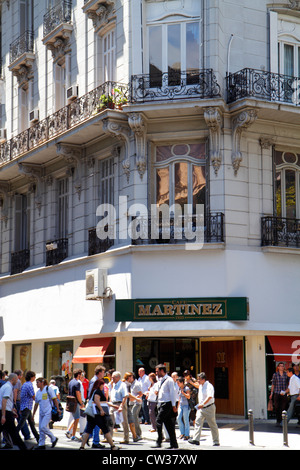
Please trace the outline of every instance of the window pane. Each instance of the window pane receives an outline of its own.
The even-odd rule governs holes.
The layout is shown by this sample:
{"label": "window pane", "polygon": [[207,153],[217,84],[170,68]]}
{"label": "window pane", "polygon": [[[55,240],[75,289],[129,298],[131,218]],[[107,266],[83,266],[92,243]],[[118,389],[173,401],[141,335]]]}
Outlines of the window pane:
{"label": "window pane", "polygon": [[293,46],[285,44],[284,47],[284,74],[287,75],[294,76],[294,63]]}
{"label": "window pane", "polygon": [[150,87],[158,87],[162,85],[162,30],[161,26],[155,26],[149,28],[149,63],[150,83]]}
{"label": "window pane", "polygon": [[199,23],[190,23],[186,25],[186,58],[187,80],[187,84],[191,84],[197,82],[198,78],[199,62],[200,64],[199,55],[199,48],[200,44],[199,31]]}
{"label": "window pane", "polygon": [[169,25],[168,28],[168,82],[170,86],[174,86],[180,84],[181,72],[181,38],[180,34],[181,30],[181,24],[176,24],[174,25]]}
{"label": "window pane", "polygon": [[295,218],[296,216],[296,196],[295,175],[295,171],[291,170],[286,170],[285,172],[286,190],[286,217],[289,218]]}
{"label": "window pane", "polygon": [[165,168],[157,169],[156,178],[156,185],[157,191],[156,189],[157,195],[156,200],[158,207],[162,204],[169,204],[169,200],[170,196],[169,191],[169,167]]}
{"label": "window pane", "polygon": [[175,189],[175,204],[177,204],[181,205],[182,209],[182,214],[184,209],[184,204],[188,204],[188,164],[185,162],[175,163],[175,185],[174,183]]}
{"label": "window pane", "polygon": [[205,167],[203,166],[198,166],[194,165],[193,168],[193,211],[195,214],[196,210],[196,204],[201,204],[205,205],[206,187]]}
{"label": "window pane", "polygon": [[281,187],[281,172],[277,172],[276,175],[276,213],[278,217],[281,217],[282,215],[282,206]]}

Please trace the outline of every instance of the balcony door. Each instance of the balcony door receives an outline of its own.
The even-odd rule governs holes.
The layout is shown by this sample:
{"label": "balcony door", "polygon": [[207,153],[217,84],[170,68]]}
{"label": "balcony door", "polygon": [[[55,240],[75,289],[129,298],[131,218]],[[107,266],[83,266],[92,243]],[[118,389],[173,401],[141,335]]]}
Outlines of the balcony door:
{"label": "balcony door", "polygon": [[276,177],[275,186],[275,193],[276,215],[279,217],[284,217],[292,219],[300,219],[300,153],[276,151],[275,154]]}
{"label": "balcony door", "polygon": [[15,251],[18,252],[29,249],[30,225],[30,211],[28,197],[25,195],[19,195],[21,194],[15,196]]}

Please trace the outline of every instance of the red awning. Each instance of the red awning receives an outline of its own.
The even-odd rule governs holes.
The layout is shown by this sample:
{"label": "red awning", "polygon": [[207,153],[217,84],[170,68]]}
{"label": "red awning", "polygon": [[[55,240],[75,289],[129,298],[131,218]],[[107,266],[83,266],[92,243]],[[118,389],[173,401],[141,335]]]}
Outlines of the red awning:
{"label": "red awning", "polygon": [[89,338],[83,340],[73,357],[72,363],[103,363],[103,359],[105,355],[112,338]]}
{"label": "red awning", "polygon": [[300,363],[300,337],[282,336],[267,336],[272,349],[274,357],[276,361],[290,361],[294,363]]}

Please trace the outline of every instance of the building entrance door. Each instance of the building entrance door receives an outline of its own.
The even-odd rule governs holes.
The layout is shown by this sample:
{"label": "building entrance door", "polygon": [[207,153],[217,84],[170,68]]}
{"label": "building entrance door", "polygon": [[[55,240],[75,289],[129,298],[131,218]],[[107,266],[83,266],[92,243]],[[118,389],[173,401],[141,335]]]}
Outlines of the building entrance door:
{"label": "building entrance door", "polygon": [[215,390],[215,394],[216,410],[217,414],[238,415],[243,417],[245,412],[244,385],[244,365],[243,340],[225,340],[223,341],[201,341],[201,370],[205,372],[210,383],[214,384]]}

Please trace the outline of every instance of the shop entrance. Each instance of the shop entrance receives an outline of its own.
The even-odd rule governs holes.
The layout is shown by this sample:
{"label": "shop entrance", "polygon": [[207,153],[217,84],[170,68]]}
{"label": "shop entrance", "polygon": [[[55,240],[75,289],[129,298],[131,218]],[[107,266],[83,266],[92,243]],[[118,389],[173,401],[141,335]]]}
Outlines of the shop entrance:
{"label": "shop entrance", "polygon": [[166,364],[168,373],[177,372],[180,377],[185,370],[189,369],[194,377],[198,373],[199,355],[199,343],[198,339],[190,338],[165,338],[161,339],[143,338],[134,338],[134,372],[137,374],[139,368],[144,366],[146,373],[155,372],[155,368],[157,364],[162,363]]}
{"label": "shop entrance", "polygon": [[238,415],[243,417],[245,412],[244,385],[244,349],[242,340],[226,340],[222,341],[204,340],[201,343],[201,368],[206,374],[209,381],[214,385],[215,391],[215,398],[217,414]]}

